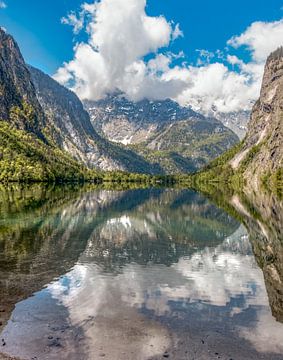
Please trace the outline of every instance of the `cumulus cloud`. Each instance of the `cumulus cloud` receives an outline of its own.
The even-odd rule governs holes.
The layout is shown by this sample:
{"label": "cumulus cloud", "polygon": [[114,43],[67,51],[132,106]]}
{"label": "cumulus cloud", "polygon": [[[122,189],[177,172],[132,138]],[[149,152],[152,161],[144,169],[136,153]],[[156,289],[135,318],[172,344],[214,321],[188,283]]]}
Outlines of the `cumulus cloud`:
{"label": "cumulus cloud", "polygon": [[228,41],[228,44],[236,48],[242,46],[246,46],[250,50],[252,55],[253,61],[257,63],[264,62],[270,53],[283,44],[283,18],[282,20],[268,23],[269,22],[255,22],[242,34],[234,37]]}
{"label": "cumulus cloud", "polygon": [[[165,75],[170,78],[186,78],[190,85],[180,94],[176,98],[179,103],[192,106],[195,110],[199,110],[205,113],[209,113],[212,107],[216,107],[220,112],[230,112],[244,110],[249,110],[256,99],[258,98],[266,59],[270,53],[283,44],[283,20],[268,23],[262,22],[255,22],[241,35],[232,37],[227,43],[228,47],[228,53],[224,58],[224,52],[217,50],[214,54],[204,50],[200,50],[199,66],[190,66],[185,69],[175,68],[172,69]],[[233,48],[238,49],[243,46],[251,53],[251,62],[245,63],[239,56],[228,54]]]}
{"label": "cumulus cloud", "polygon": [[0,9],[4,9],[7,8],[7,4],[3,1],[0,1]]}
{"label": "cumulus cloud", "polygon": [[61,19],[62,24],[66,24],[72,26],[74,30],[75,35],[76,34],[83,28],[84,22],[84,13],[81,13],[80,16],[78,16],[73,12],[71,12],[71,13]]}
{"label": "cumulus cloud", "polygon": [[230,71],[228,67],[222,63],[216,62],[205,66],[197,67],[190,66],[186,69],[173,69],[167,73],[166,77],[177,79],[186,77],[190,86],[177,96],[177,100],[180,104],[192,106],[195,110],[199,110],[203,112],[208,113],[214,105],[220,112],[230,112],[238,110],[246,110],[250,107],[252,102],[258,94],[259,85],[252,80],[250,74],[239,73],[234,71]]}
{"label": "cumulus cloud", "polygon": [[[243,34],[232,37],[223,51],[219,49],[213,52],[204,49],[198,50],[199,58],[194,66],[186,63],[176,66],[173,62],[184,54],[174,55],[169,51],[171,43],[179,37],[184,36],[179,25],[167,20],[163,16],[151,17],[146,14],[146,0],[101,0],[89,4],[84,2],[78,15],[71,13],[66,17],[62,19],[63,23],[72,25],[75,33],[83,29],[88,33],[88,41],[77,44],[74,49],[74,57],[72,61],[65,63],[59,68],[54,77],[57,81],[70,87],[83,99],[96,100],[113,91],[119,90],[125,93],[128,98],[136,101],[146,97],[152,99],[160,99],[171,98],[177,101],[182,105],[191,106],[196,110],[208,113],[213,106],[222,112],[228,112],[242,110],[249,110],[259,95],[260,87],[265,61],[268,54],[283,43],[283,20],[268,23],[262,22],[256,22],[250,25]],[[235,55],[237,51],[241,54],[245,51],[249,51],[252,59],[246,63],[239,54]]]}
{"label": "cumulus cloud", "polygon": [[[164,81],[156,74],[164,71],[164,58],[162,64],[160,56],[154,57],[160,48],[165,47],[182,34],[178,25],[174,26],[162,16],[156,17],[147,16],[145,12],[146,0],[103,0],[92,4],[83,4],[80,17],[76,17],[72,12],[63,22],[73,25],[75,33],[81,28],[83,21],[82,13],[87,20],[87,26],[86,30],[89,36],[88,42],[76,45],[74,59],[59,69],[55,75],[55,79],[62,83],[66,83],[71,80],[75,83],[74,89],[82,99],[97,99],[107,92],[119,89],[125,92],[133,99],[138,99],[145,96],[156,97],[176,96],[185,86],[181,81]],[[155,66],[151,59],[150,66],[142,58],[151,53],[155,59]],[[161,68],[157,68],[160,64]]]}

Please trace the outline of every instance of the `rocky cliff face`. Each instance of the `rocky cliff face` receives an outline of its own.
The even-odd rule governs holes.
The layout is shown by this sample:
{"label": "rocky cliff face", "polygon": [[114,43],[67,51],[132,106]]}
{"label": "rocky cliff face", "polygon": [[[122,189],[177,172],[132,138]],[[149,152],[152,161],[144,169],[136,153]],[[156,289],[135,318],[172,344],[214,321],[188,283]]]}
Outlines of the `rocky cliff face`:
{"label": "rocky cliff face", "polygon": [[122,143],[126,145],[131,144],[135,144],[143,142],[147,140],[152,136],[163,129],[167,126],[178,121],[193,118],[201,118],[202,116],[187,108],[181,108],[178,104],[171,100],[161,101],[150,101],[146,99],[135,103],[126,99],[122,93],[116,93],[108,96],[104,99],[97,101],[86,101],[85,106],[91,116],[91,120],[94,126],[97,131],[113,141]]}
{"label": "rocky cliff face", "polygon": [[248,132],[241,151],[232,159],[231,164],[235,171],[241,169],[248,184],[253,189],[257,190],[261,181],[272,176],[280,176],[283,166],[283,149],[282,145],[283,137],[283,48],[281,47],[269,56],[266,63],[261,92],[260,97],[254,106],[248,128]]}
{"label": "rocky cliff face", "polygon": [[63,149],[69,153],[77,160],[92,168],[96,167],[102,170],[120,170],[142,172],[154,172],[148,163],[132,151],[111,143],[99,135],[94,129],[90,121],[89,114],[85,111],[81,102],[77,96],[73,92],[62,86],[50,77],[39,70],[32,67],[29,67],[33,82],[35,86],[38,99],[45,113],[48,120],[48,125],[51,130],[52,136],[56,143]]}
{"label": "rocky cliff face", "polygon": [[70,179],[80,178],[88,171],[82,165],[72,159],[67,153],[60,150],[55,144],[51,142],[47,131],[50,126],[43,110],[37,98],[35,88],[28,69],[17,45],[13,38],[0,28],[0,182],[5,181],[38,181]]}
{"label": "rocky cliff face", "polygon": [[29,71],[25,63],[18,46],[12,37],[5,32],[1,27],[0,30],[0,120],[12,122],[17,128],[35,133],[41,137],[43,137],[41,130],[45,123],[45,116],[37,99],[34,86],[31,80]]}
{"label": "rocky cliff face", "polygon": [[242,140],[245,136],[247,132],[247,128],[250,116],[250,111],[238,111],[226,113],[220,112],[214,107],[215,108],[211,109],[210,115],[221,121],[226,127],[230,129]]}
{"label": "rocky cliff face", "polygon": [[93,126],[98,132],[110,140],[128,145],[150,162],[160,164],[162,171],[168,173],[188,172],[196,170],[235,144],[238,140],[237,136],[220,122],[214,118],[206,117],[186,107],[182,107],[172,100],[156,101],[145,100],[135,103],[126,99],[122,93],[108,95],[105,99],[95,102],[85,102],[85,106],[90,114]]}
{"label": "rocky cliff face", "polygon": [[[42,178],[43,174],[50,173],[50,165],[53,173],[55,168],[64,164],[76,167],[76,172],[81,163],[91,168],[96,168],[100,170],[121,170],[134,172],[151,173],[159,171],[141,157],[131,150],[111,143],[97,134],[92,125],[88,114],[84,109],[82,104],[75,94],[59,84],[47,75],[36,69],[27,66],[14,39],[0,28],[0,120],[10,123],[13,127],[24,132],[13,133],[12,141],[12,131],[5,127],[4,122],[0,123],[1,127],[0,140],[0,153],[2,157],[1,174],[13,173],[18,179],[22,170],[23,155],[25,159],[25,166],[28,159],[33,160],[29,154],[34,150],[28,149],[24,144],[25,132],[32,133],[37,136],[30,139],[31,143],[47,154],[52,152],[51,161],[53,165],[47,164],[45,171],[41,163],[42,155],[38,155],[36,168],[37,178]],[[64,154],[69,154],[79,163],[68,161]],[[38,139],[44,140],[45,144],[51,148],[43,149],[45,145],[37,144]],[[59,148],[66,151],[53,154]],[[10,151],[7,150],[6,141],[9,141]],[[9,164],[14,164],[11,170]]]}

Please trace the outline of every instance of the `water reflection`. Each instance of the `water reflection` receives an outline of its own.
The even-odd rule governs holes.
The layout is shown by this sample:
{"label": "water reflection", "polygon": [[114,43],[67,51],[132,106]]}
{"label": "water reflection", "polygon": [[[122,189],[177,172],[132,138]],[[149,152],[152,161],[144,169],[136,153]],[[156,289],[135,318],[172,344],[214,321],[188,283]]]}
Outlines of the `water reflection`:
{"label": "water reflection", "polygon": [[[251,208],[239,198],[232,198],[229,206],[242,214],[241,219],[251,232],[251,243],[243,225],[201,195],[189,190],[140,190],[121,192],[104,190],[83,192],[78,189],[57,189],[38,194],[38,201],[34,201],[35,190],[28,198],[32,206],[20,203],[16,211],[7,205],[1,207],[3,229],[0,236],[0,289],[3,294],[0,305],[7,317],[1,320],[3,324],[10,318],[1,335],[5,342],[3,349],[7,353],[25,358],[52,359],[93,359],[105,357],[111,359],[157,359],[168,355],[173,359],[193,358],[200,359],[223,358],[246,359],[281,359],[283,352],[283,326],[273,318],[269,305],[271,291],[276,293],[276,301],[270,301],[274,316],[280,320],[282,296],[276,282],[280,272],[270,280],[270,274],[279,263],[265,253],[280,250],[273,239],[280,229],[279,221],[273,220],[271,228],[263,233],[264,220],[250,215]],[[268,291],[267,295],[262,271],[257,264],[263,268]]]}

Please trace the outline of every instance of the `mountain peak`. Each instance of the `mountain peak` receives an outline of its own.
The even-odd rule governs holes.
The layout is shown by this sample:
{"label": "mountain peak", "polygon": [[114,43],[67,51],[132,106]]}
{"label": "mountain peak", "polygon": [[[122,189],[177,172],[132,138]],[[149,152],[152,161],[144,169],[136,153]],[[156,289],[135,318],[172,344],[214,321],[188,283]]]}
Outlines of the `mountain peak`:
{"label": "mountain peak", "polygon": [[283,46],[280,47],[270,54],[267,59],[267,65],[272,61],[281,60],[279,59],[283,58]]}

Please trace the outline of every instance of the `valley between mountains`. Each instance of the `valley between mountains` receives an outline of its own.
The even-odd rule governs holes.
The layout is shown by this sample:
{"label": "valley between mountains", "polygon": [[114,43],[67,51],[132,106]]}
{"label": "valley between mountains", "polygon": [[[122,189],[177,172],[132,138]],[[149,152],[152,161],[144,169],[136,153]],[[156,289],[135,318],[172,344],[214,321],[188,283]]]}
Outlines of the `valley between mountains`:
{"label": "valley between mountains", "polygon": [[[208,116],[195,111],[190,106],[184,107],[169,99],[160,101],[146,99],[136,102],[128,100],[124,94],[117,91],[97,101],[81,101],[75,93],[60,84],[40,70],[26,64],[15,40],[1,28],[0,31],[0,182],[17,181],[61,181],[100,180],[106,177],[109,181],[123,179],[124,174],[131,174],[131,181],[149,181],[151,175],[162,176],[169,175],[184,181],[184,176],[197,173],[193,177],[194,183],[211,182],[239,183],[242,188],[248,181],[256,191],[265,183],[272,188],[280,188],[282,181],[282,94],[283,63],[282,48],[272,53],[267,60],[260,99],[255,103],[248,126],[247,123],[248,112],[221,114],[214,107]],[[247,134],[241,142],[247,127]],[[189,181],[191,185],[192,178],[188,176]]]}
{"label": "valley between mountains", "polygon": [[50,180],[85,176],[87,171],[121,171],[144,174],[173,174],[195,172],[239,141],[238,136],[215,118],[207,117],[188,108],[182,107],[172,100],[156,101],[145,100],[135,103],[128,100],[120,93],[110,94],[100,101],[82,103],[76,95],[39,70],[27,65],[15,40],[1,28],[0,33],[0,78],[1,98],[0,102],[1,134],[1,181],[39,180]]}

